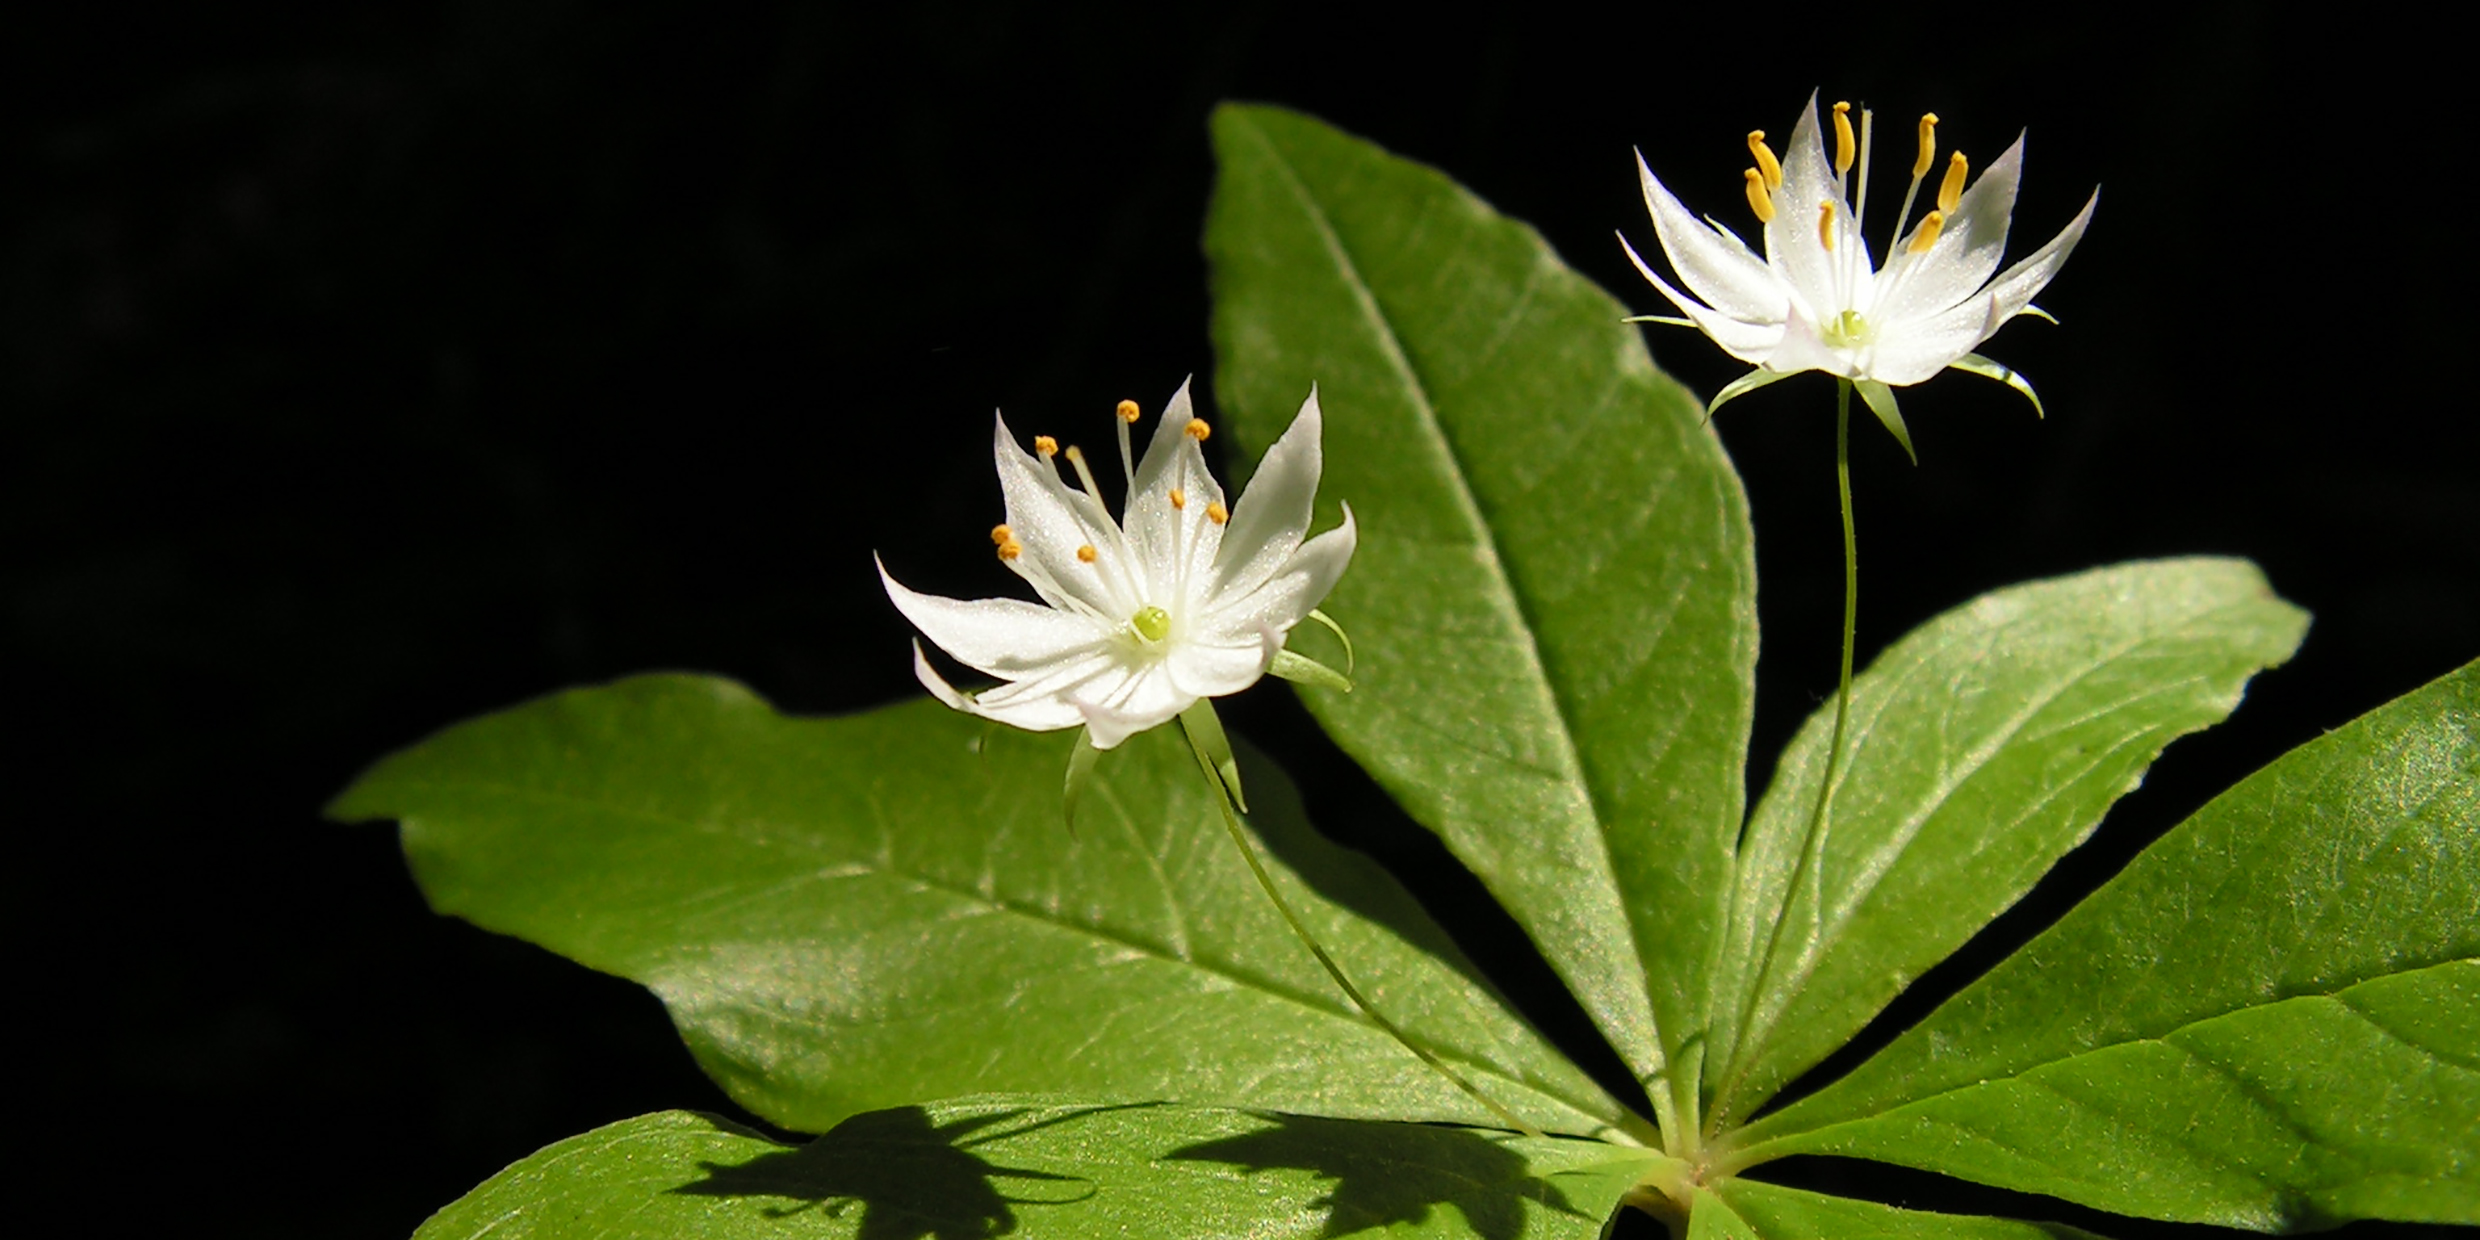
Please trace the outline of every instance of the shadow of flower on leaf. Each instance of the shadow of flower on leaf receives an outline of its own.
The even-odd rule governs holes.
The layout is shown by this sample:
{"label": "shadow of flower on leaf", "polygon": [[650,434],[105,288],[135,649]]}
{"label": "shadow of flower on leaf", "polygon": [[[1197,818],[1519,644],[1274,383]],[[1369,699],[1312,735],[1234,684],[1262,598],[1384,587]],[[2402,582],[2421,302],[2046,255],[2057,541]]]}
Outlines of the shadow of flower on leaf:
{"label": "shadow of flower on leaf", "polygon": [[[1078,1177],[995,1165],[972,1153],[969,1147],[1111,1108],[1087,1108],[1024,1125],[1007,1126],[1025,1114],[1023,1108],[968,1116],[937,1125],[922,1107],[902,1107],[853,1116],[806,1146],[760,1155],[736,1166],[701,1162],[706,1179],[671,1190],[682,1195],[718,1197],[776,1197],[805,1204],[767,1210],[768,1217],[786,1218],[815,1209],[837,1218],[858,1207],[857,1240],[993,1240],[1017,1230],[1016,1205],[1070,1203],[1092,1195],[1094,1185]],[[1056,1195],[1011,1196],[1001,1192],[996,1180],[1064,1185]]]}
{"label": "shadow of flower on leaf", "polygon": [[1310,1203],[1328,1212],[1321,1236],[1329,1240],[1392,1225],[1424,1223],[1441,1204],[1455,1206],[1472,1232],[1484,1240],[1518,1240],[1525,1232],[1525,1201],[1574,1218],[1585,1216],[1553,1183],[1533,1173],[1524,1157],[1492,1137],[1469,1129],[1406,1124],[1383,1125],[1385,1140],[1375,1140],[1369,1123],[1266,1114],[1266,1129],[1195,1144],[1170,1152],[1169,1159],[1225,1163],[1254,1174],[1281,1169],[1303,1170],[1335,1183],[1332,1189]]}

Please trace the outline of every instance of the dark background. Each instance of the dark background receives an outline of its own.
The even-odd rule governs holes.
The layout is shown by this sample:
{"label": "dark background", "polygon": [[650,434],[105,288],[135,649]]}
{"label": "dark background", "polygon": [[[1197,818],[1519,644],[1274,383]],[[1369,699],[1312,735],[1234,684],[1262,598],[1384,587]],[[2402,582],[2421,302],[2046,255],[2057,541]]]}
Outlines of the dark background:
{"label": "dark background", "polygon": [[[1212,173],[1203,116],[1222,97],[1287,102],[1454,174],[1640,310],[1660,310],[1610,236],[1648,237],[1628,155],[1636,143],[1692,205],[1735,211],[1746,128],[1784,132],[1811,87],[1878,106],[1898,137],[1924,108],[1980,163],[2030,126],[2020,254],[2105,185],[2096,227],[2043,302],[2065,325],[2015,324],[1987,348],[2040,383],[2051,418],[1967,375],[1906,393],[1920,468],[1869,427],[1857,435],[1866,650],[1985,588],[2133,557],[2210,551],[2251,557],[2318,619],[2297,660],[2262,679],[2230,725],[2179,744],[2095,843],[1972,949],[1990,959],[2219,788],[2315,734],[2480,655],[2480,467],[2469,452],[2473,221],[2451,179],[2469,161],[2467,68],[2456,49],[2370,5],[1797,9],[1639,3],[1620,13],[1528,5],[1478,27],[1437,15],[1244,2],[1204,14],[1059,6],[616,5],[503,0],[454,5],[84,7],[0,39],[0,340],[1,699],[10,711],[8,908],[18,1117],[38,1146],[19,1195],[68,1201],[81,1230],[393,1237],[512,1158],[595,1124],[673,1105],[725,1110],[643,991],[425,912],[385,829],[324,824],[317,807],[373,758],[450,722],[560,687],[658,667],[725,672],[795,712],[851,711],[911,694],[903,629],[869,572],[875,548],[924,589],[988,592],[989,410],[1060,423],[1211,376],[1199,227]],[[1798,382],[1744,400],[1719,425],[1751,488],[1765,589],[1761,756],[1832,690],[1838,567],[1825,384]],[[1328,829],[1395,862],[1555,1033],[1583,1028],[1457,872],[1265,687],[1232,716],[1301,774]],[[1812,1163],[1785,1173],[1919,1205],[2020,1209],[2129,1236],[2185,1231]],[[1740,369],[1693,335],[1656,328],[1655,357],[1706,394]],[[1877,1041],[1969,975],[1935,973],[1871,1037]]]}

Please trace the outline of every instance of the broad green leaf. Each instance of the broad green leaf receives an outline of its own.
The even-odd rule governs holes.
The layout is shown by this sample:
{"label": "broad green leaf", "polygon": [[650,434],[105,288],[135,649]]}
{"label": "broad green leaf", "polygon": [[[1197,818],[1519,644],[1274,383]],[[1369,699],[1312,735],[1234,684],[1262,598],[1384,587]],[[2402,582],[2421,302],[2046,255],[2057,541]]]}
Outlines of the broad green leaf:
{"label": "broad green leaf", "polygon": [[1713,1191],[1758,1240],[2096,1240],[2091,1233],[2065,1225],[1982,1216],[1952,1215],[1917,1211],[1800,1190],[1739,1178],[1722,1180]]}
{"label": "broad green leaf", "polygon": [[1792,1153],[1840,1153],[1900,1163],[2143,1216],[2272,1230],[2322,1227],[2355,1217],[2480,1224],[2480,737],[2480,663],[2473,664],[2292,752],[2201,809],[2055,926],[1842,1080],[1742,1132],[1741,1163]]}
{"label": "broad green leaf", "polygon": [[2171,740],[2219,721],[2235,706],[2251,674],[2289,657],[2305,631],[2306,615],[2273,596],[2255,567],[2237,560],[2193,559],[2128,564],[1996,591],[1933,620],[1892,646],[1854,684],[1845,754],[1821,820],[1814,819],[1836,707],[1829,701],[1797,736],[1749,825],[1720,979],[1714,1055],[1707,1060],[1715,1124],[1726,1128],[1853,1036],[1899,992],[2012,904],[2091,830]]}
{"label": "broad green leaf", "polygon": [[[1199,771],[1169,728],[1104,754],[1071,834],[1061,820],[1060,784],[1071,738],[997,729],[925,701],[844,718],[787,719],[730,681],[658,675],[565,693],[455,727],[379,764],[330,808],[341,819],[397,818],[416,876],[435,908],[646,984],[661,996],[705,1069],[754,1112],[788,1128],[817,1132],[860,1110],[977,1092],[1069,1089],[1098,1099],[1241,1103],[1323,1115],[1496,1121],[1360,1015],[1287,930],[1227,836]],[[1296,793],[1263,756],[1244,752],[1256,815],[1281,885],[1382,1011],[1503,1104],[1548,1131],[1595,1132],[1625,1113],[1476,981],[1437,926],[1375,865],[1324,842],[1302,819]]]}
{"label": "broad green leaf", "polygon": [[1688,393],[1654,369],[1622,305],[1564,265],[1541,238],[1435,172],[1279,108],[1223,106],[1212,120],[1220,171],[1205,242],[1212,267],[1218,398],[1246,443],[1268,444],[1315,383],[1327,418],[1324,495],[1353,505],[1360,550],[1326,609],[1351,627],[1358,650],[1357,692],[1301,694],[1335,738],[1478,875],[1525,928],[1620,1052],[1646,1080],[1704,1024],[1705,986],[1740,822],[1756,638],[1750,534],[1740,484]]}
{"label": "broad green leaf", "polygon": [[1306,1118],[1172,1105],[1067,1103],[1053,1098],[988,1097],[858,1114],[804,1147],[785,1146],[710,1117],[676,1111],[624,1121],[560,1142],[516,1163],[428,1220],[415,1240],[548,1240],[589,1235],[610,1240],[853,1238],[857,1240],[962,1240],[1109,1237],[1472,1237],[1481,1240],[1593,1240],[1625,1191],[1658,1156],[1642,1149],[1418,1125]]}

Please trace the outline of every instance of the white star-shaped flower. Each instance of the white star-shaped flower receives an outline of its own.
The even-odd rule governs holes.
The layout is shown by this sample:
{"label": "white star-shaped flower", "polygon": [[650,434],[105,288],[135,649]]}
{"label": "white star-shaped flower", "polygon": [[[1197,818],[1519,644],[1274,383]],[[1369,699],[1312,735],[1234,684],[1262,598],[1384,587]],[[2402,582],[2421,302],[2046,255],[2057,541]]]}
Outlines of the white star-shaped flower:
{"label": "white star-shaped flower", "polygon": [[2057,238],[1998,275],[2017,191],[2023,143],[2021,137],[1965,189],[1968,162],[1954,154],[1930,209],[1905,232],[1915,195],[1934,164],[1934,113],[1919,123],[1919,154],[1893,231],[1897,241],[1881,269],[1863,239],[1870,124],[1866,111],[1855,142],[1848,105],[1835,104],[1836,153],[1828,162],[1813,95],[1778,164],[1757,130],[1747,140],[1756,165],[1745,172],[1748,206],[1763,224],[1762,258],[1722,224],[1693,216],[1638,157],[1641,184],[1659,242],[1685,293],[1656,273],[1628,246],[1636,267],[1686,318],[1656,320],[1699,328],[1729,354],[1758,368],[1722,389],[1708,408],[1795,373],[1816,369],[1851,381],[1890,430],[1910,448],[1891,387],[1919,383],[1950,367],[2005,382],[2040,405],[2030,386],[2016,372],[1973,351],[2008,320],[2023,312],[2048,317],[2030,302],[2055,275],[2089,225],[2098,191]]}
{"label": "white star-shaped flower", "polygon": [[1033,454],[1022,450],[1000,417],[993,438],[1007,521],[991,532],[1001,560],[1034,587],[1042,604],[1007,598],[960,600],[916,593],[879,569],[889,598],[926,637],[965,665],[1005,682],[979,694],[963,694],[935,672],[915,642],[915,668],[922,685],[950,707],[1028,730],[1044,731],[1084,725],[1096,750],[1178,717],[1200,699],[1238,693],[1274,667],[1289,632],[1323,600],[1351,558],[1357,536],[1348,504],[1340,528],[1307,538],[1322,463],[1320,407],[1313,390],[1291,426],[1266,454],[1246,494],[1228,507],[1199,450],[1209,425],[1194,416],[1186,383],[1169,403],[1141,461],[1130,464],[1127,425],[1138,417],[1133,401],[1121,404],[1120,445],[1129,490],[1124,523],[1112,519],[1077,448],[1065,450],[1081,487],[1068,487],[1050,458],[1061,453],[1053,439],[1038,436]]}

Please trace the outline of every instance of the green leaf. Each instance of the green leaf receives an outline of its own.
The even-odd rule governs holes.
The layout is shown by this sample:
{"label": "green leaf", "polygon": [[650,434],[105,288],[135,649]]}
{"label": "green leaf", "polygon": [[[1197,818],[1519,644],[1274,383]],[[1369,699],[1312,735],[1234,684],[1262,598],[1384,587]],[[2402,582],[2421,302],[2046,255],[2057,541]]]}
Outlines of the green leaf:
{"label": "green leaf", "polygon": [[1966,1216],[1915,1211],[1735,1178],[1721,1181],[1712,1192],[1731,1207],[1735,1218],[1763,1240],[2098,1240],[2090,1233],[2066,1225],[1982,1216]]}
{"label": "green leaf", "polygon": [[2220,721],[2236,704],[2250,674],[2288,658],[2304,633],[2306,615],[2274,597],[2255,568],[2241,561],[2197,559],[2129,564],[1993,592],[1929,622],[1890,648],[1854,683],[1846,753],[1814,842],[1809,837],[1834,719],[1831,701],[1813,716],[1793,743],[1748,828],[1723,964],[1709,1082],[1715,1124],[1726,1128],[1849,1039],[1916,977],[1953,952],[2089,834],[2170,740]]}
{"label": "green leaf", "polygon": [[[1492,1116],[1360,1016],[1286,928],[1234,849],[1199,771],[1174,730],[1158,729],[1102,756],[1072,836],[1060,820],[1059,779],[1075,738],[998,730],[925,700],[852,717],[789,720],[732,682],[658,675],[562,694],[457,726],[379,764],[330,808],[341,819],[397,818],[416,876],[435,908],[646,984],[662,997],[703,1067],[753,1112],[792,1129],[816,1132],[857,1111],[962,1093],[1059,1089],[1101,1099],[1241,1103],[1331,1115],[1494,1122]],[[1550,1131],[1595,1132],[1625,1113],[1482,986],[1436,925],[1374,864],[1328,844],[1304,823],[1295,790],[1263,756],[1244,752],[1273,869],[1308,922],[1388,1016],[1518,1114]]]}
{"label": "green leaf", "polygon": [[1218,396],[1244,442],[1269,444],[1315,383],[1327,418],[1324,495],[1353,505],[1360,549],[1326,608],[1351,625],[1361,654],[1354,695],[1301,694],[1332,735],[1475,872],[1525,928],[1623,1056],[1647,1080],[1704,1025],[1705,986],[1740,821],[1756,638],[1750,534],[1740,485],[1688,392],[1655,370],[1621,304],[1564,265],[1541,238],[1437,173],[1279,108],[1223,106],[1212,122],[1221,170],[1206,237],[1214,290]]}
{"label": "green leaf", "polygon": [[1789,1153],[1839,1153],[1896,1162],[2148,1217],[2274,1230],[2322,1227],[2355,1217],[2480,1224],[2480,876],[2480,663],[2473,664],[2292,752],[2201,809],[2060,922],[1842,1080],[1744,1131],[1742,1163]]}
{"label": "green leaf", "polygon": [[428,1220],[415,1240],[518,1240],[589,1235],[611,1240],[671,1240],[678,1236],[775,1240],[791,1235],[868,1240],[985,1240],[989,1237],[1323,1237],[1364,1234],[1492,1240],[1593,1240],[1625,1191],[1658,1157],[1641,1149],[1424,1126],[1305,1118],[1171,1105],[1081,1104],[1046,1098],[990,1097],[858,1114],[807,1146],[784,1146],[714,1118],[677,1111],[623,1121],[553,1145],[511,1166]]}

